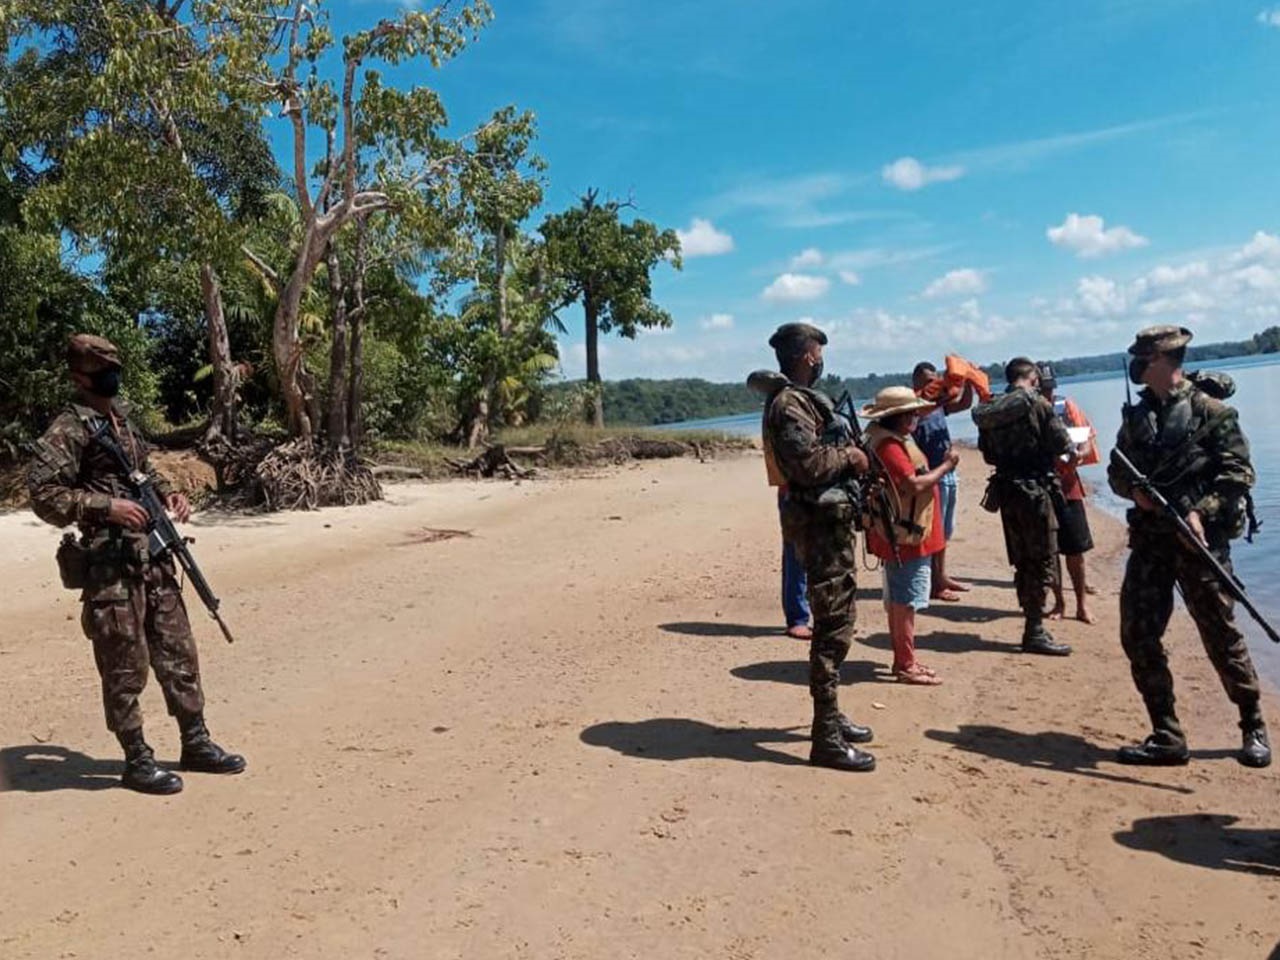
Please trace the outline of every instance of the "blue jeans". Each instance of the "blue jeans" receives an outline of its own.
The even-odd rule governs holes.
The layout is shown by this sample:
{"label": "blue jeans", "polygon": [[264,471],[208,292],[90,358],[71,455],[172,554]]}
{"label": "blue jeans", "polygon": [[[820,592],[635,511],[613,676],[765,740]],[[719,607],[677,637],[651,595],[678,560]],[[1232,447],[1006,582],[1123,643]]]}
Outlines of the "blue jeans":
{"label": "blue jeans", "polygon": [[[781,596],[784,615],[787,627],[810,624],[811,612],[807,597],[807,578],[793,545],[783,539]],[[784,500],[780,496],[779,505],[780,509]]]}

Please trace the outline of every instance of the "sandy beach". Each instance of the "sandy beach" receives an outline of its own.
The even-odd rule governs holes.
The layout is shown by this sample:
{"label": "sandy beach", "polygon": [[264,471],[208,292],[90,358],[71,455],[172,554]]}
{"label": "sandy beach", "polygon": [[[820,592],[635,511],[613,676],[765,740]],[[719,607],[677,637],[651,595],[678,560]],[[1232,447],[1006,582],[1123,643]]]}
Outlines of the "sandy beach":
{"label": "sandy beach", "polygon": [[[381,958],[1036,958],[1267,959],[1280,941],[1280,767],[1254,772],[1236,764],[1236,719],[1183,612],[1168,637],[1194,761],[1186,768],[1138,770],[1113,763],[1114,748],[1145,733],[1146,720],[1118,642],[1116,598],[1124,549],[1120,525],[1095,512],[1096,626],[1067,621],[1054,631],[1077,649],[1070,659],[1026,657],[997,520],[976,507],[986,469],[971,452],[962,467],[961,512],[949,566],[975,590],[919,618],[921,656],[946,680],[939,689],[894,685],[877,573],[860,571],[859,635],[845,668],[844,709],[876,729],[877,772],[858,776],[808,767],[806,647],[780,632],[778,519],[759,455],[649,463],[522,483],[404,484],[374,507],[252,517],[196,516],[194,546],[239,641],[229,647],[200,609],[193,608],[215,736],[250,759],[243,777],[186,776],[186,792],[164,800],[118,789],[118,747],[104,727],[90,650],[79,629],[76,596],[59,587],[52,557],[60,533],[25,512],[1,516],[4,633],[0,643],[0,958]],[[143,701],[159,758],[176,761],[177,737],[153,681]],[[1280,734],[1280,708],[1269,690],[1266,714]]]}

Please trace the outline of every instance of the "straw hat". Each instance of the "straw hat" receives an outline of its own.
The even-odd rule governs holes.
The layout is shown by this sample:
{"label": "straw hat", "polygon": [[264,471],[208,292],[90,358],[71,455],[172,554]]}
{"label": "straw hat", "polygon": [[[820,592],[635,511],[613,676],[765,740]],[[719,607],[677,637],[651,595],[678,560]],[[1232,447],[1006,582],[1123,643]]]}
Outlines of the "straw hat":
{"label": "straw hat", "polygon": [[865,419],[873,421],[899,414],[913,412],[933,407],[934,403],[917,396],[912,388],[905,386],[889,386],[878,391],[872,403],[861,408],[861,416]]}

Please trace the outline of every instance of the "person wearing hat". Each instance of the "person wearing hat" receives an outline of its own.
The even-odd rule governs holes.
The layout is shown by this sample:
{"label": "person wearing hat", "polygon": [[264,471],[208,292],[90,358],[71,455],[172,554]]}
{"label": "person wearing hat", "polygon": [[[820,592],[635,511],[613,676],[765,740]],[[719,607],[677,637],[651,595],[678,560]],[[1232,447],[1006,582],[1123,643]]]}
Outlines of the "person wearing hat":
{"label": "person wearing hat", "polygon": [[26,475],[32,508],[41,519],[61,528],[76,523],[81,533],[79,548],[83,631],[91,641],[101,681],[107,727],[118,737],[126,758],[122,784],[143,793],[172,794],[183,789],[180,776],[157,765],[144,735],[138,700],[148,678],[148,663],[154,671],[170,714],[177,718],[182,744],[180,764],[184,770],[237,774],[245,768],[244,758],[227,752],[212,741],[206,726],[197,651],[171,558],[156,562],[148,555],[146,510],[128,496],[129,488],[120,463],[108,445],[118,448],[134,468],[147,474],[179,523],[190,517],[191,505],[148,462],[149,447],[129,421],[125,406],[116,399],[123,377],[117,347],[105,338],[83,333],[69,338],[67,360],[76,399],[53,421],[38,442]]}
{"label": "person wearing hat", "polygon": [[979,431],[979,446],[985,461],[995,467],[982,506],[1000,512],[1008,560],[1014,566],[1017,597],[1024,615],[1023,652],[1057,656],[1070,655],[1071,647],[1056,641],[1043,625],[1045,595],[1052,580],[1057,549],[1057,524],[1055,500],[1061,497],[1055,466],[1061,456],[1074,457],[1068,433],[1050,404],[1038,392],[1038,367],[1029,358],[1016,357],[1005,366],[1006,394],[976,407],[972,415]]}
{"label": "person wearing hat", "polygon": [[[1038,363],[1040,393],[1053,407],[1055,415],[1061,419],[1070,432],[1077,429],[1084,438],[1081,442],[1072,438],[1077,460],[1059,459],[1056,466],[1063,496],[1061,501],[1055,501],[1058,508],[1058,551],[1066,567],[1076,598],[1076,619],[1088,624],[1095,622],[1087,598],[1095,592],[1087,581],[1084,554],[1094,548],[1085,505],[1086,491],[1077,466],[1097,464],[1100,459],[1097,448],[1096,433],[1086,415],[1070,397],[1058,396],[1056,375],[1050,363]],[[1051,583],[1055,603],[1047,616],[1051,620],[1060,620],[1065,614],[1064,587],[1060,568]]]}
{"label": "person wearing hat", "polygon": [[813,706],[811,764],[849,771],[873,770],[875,758],[855,745],[873,739],[871,729],[854,723],[839,710],[838,695],[840,668],[850,647],[855,621],[856,570],[854,528],[857,494],[852,485],[868,468],[867,458],[851,441],[850,427],[836,412],[832,400],[815,387],[822,375],[826,333],[807,323],[789,323],[778,328],[769,341],[784,377],[767,399],[763,419],[763,442],[766,458],[786,482],[788,494],[781,513],[784,536],[794,546],[807,576],[813,623],[810,644],[810,690]]}
{"label": "person wearing hat", "polygon": [[[1128,764],[1177,765],[1189,762],[1187,742],[1175,711],[1174,687],[1162,639],[1172,613],[1175,585],[1198,629],[1204,648],[1227,694],[1239,710],[1242,747],[1237,759],[1248,767],[1266,767],[1272,756],[1260,704],[1260,685],[1243,636],[1233,617],[1233,600],[1202,559],[1127,472],[1113,459],[1107,473],[1113,492],[1135,503],[1128,513],[1130,551],[1120,595],[1121,641],[1152,724],[1152,732],[1142,743],[1121,748],[1117,759]],[[1198,388],[1182,369],[1191,331],[1182,327],[1163,325],[1142,329],[1129,349],[1129,379],[1143,385],[1138,402],[1125,407],[1116,445],[1156,486],[1226,569],[1231,570],[1230,541],[1245,532],[1247,495],[1256,478],[1236,410]]]}
{"label": "person wearing hat", "polygon": [[884,598],[894,655],[893,674],[899,682],[920,685],[936,685],[942,683],[933,670],[918,661],[915,655],[915,613],[928,607],[931,591],[932,556],[945,547],[939,483],[959,464],[959,454],[950,448],[937,466],[932,467],[912,436],[923,413],[934,407],[907,386],[891,386],[878,391],[872,403],[862,408],[862,416],[872,424],[867,431],[867,444],[877,468],[882,471],[886,494],[866,504],[874,519],[867,533],[869,548],[883,562]]}

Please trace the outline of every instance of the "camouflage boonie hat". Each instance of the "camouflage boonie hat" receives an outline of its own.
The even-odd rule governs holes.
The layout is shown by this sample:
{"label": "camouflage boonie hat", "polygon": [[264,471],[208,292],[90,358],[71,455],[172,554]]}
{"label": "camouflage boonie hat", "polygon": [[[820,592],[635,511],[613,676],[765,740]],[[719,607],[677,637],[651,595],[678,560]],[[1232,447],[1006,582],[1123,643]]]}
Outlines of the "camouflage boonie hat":
{"label": "camouflage boonie hat", "polygon": [[72,371],[87,374],[92,374],[104,369],[121,366],[117,347],[107,339],[87,333],[79,333],[71,336],[68,341],[67,352],[67,364]]}
{"label": "camouflage boonie hat", "polygon": [[815,342],[821,345],[826,345],[828,341],[826,334],[819,328],[811,324],[800,322],[794,322],[781,325],[770,338],[768,342],[770,347],[776,349],[793,344]]}
{"label": "camouflage boonie hat", "polygon": [[1158,325],[1142,329],[1136,334],[1134,342],[1128,348],[1128,354],[1141,358],[1149,358],[1161,353],[1172,351],[1184,346],[1192,340],[1192,333],[1188,328],[1172,325]]}

